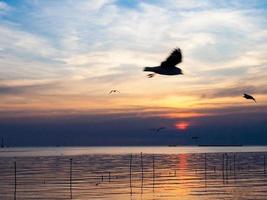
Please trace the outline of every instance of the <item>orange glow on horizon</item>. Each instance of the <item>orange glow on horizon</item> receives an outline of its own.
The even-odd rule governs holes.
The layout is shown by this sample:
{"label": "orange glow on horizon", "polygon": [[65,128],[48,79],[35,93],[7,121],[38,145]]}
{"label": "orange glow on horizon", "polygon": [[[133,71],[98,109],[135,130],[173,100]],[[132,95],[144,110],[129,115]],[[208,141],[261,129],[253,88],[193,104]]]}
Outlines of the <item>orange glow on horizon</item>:
{"label": "orange glow on horizon", "polygon": [[175,124],[175,127],[180,130],[184,130],[188,129],[189,125],[189,123],[187,122],[179,122]]}
{"label": "orange glow on horizon", "polygon": [[184,112],[178,113],[172,112],[174,113],[169,113],[165,114],[165,113],[160,115],[160,116],[172,119],[177,118],[188,118],[199,117],[208,116],[209,114],[202,113],[192,112]]}

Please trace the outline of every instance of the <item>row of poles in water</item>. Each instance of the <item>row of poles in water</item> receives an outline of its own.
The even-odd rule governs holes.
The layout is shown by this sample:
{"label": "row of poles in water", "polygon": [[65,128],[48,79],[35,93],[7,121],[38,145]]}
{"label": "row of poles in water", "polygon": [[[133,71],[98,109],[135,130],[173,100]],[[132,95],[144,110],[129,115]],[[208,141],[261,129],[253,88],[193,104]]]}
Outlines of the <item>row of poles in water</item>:
{"label": "row of poles in water", "polygon": [[[229,166],[230,160],[229,162],[229,157],[227,153],[223,153],[222,156],[222,173],[223,181],[225,180],[225,176],[227,179],[227,174]],[[69,175],[69,181],[70,199],[74,198],[73,197],[72,187],[73,183],[73,173],[72,175],[73,167],[73,160],[71,157],[69,161],[70,162]],[[17,163],[15,160],[14,165],[14,200],[16,200],[17,192]],[[132,195],[132,164],[133,156],[131,153],[129,161],[129,172],[130,192]],[[141,188],[143,188],[144,172],[143,154],[142,151],[140,155],[141,175]],[[155,174],[155,157],[156,156],[152,155],[152,172],[153,176],[152,177],[153,186],[153,190],[154,192]],[[206,182],[207,176],[207,156],[205,152],[204,157],[204,176]],[[234,152],[233,159],[233,168],[234,174],[235,176],[236,166],[236,155]],[[266,157],[264,154],[263,161],[263,173],[266,174]],[[110,183],[111,177],[111,172],[108,172],[109,181]],[[101,181],[103,181],[103,174],[101,177]],[[215,173],[216,169],[214,166],[214,171]],[[176,175],[176,169],[175,171],[175,177]],[[240,168],[237,169],[240,170]],[[231,172],[231,167],[230,170]]]}
{"label": "row of poles in water", "polygon": [[[142,151],[140,156],[141,166],[141,192],[143,192],[144,172],[143,158],[143,154]],[[131,196],[132,194],[132,159],[133,157],[131,153],[130,157],[129,172],[130,191]],[[154,191],[155,179],[155,157],[153,153],[152,158],[152,172],[153,176],[152,174],[153,191]]]}

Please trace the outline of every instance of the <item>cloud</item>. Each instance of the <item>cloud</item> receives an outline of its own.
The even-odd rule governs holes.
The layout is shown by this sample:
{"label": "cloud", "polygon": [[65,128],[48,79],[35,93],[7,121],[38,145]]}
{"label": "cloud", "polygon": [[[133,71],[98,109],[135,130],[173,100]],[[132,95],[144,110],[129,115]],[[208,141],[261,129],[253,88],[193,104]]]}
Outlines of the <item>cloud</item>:
{"label": "cloud", "polygon": [[57,53],[60,53],[44,38],[28,32],[27,31],[19,30],[19,28],[15,26],[9,26],[1,25],[0,28],[0,32],[1,36],[0,40],[2,51],[12,53],[16,55],[32,57],[36,56],[39,57],[49,57],[51,58],[56,57]]}
{"label": "cloud", "polygon": [[3,15],[7,14],[7,12],[11,10],[11,7],[6,3],[2,1],[0,1],[0,16]]}
{"label": "cloud", "polygon": [[46,90],[55,89],[59,86],[57,81],[52,81],[48,80],[50,81],[28,81],[28,84],[27,81],[23,83],[7,85],[5,84],[0,85],[0,95],[8,95],[12,94],[19,95],[31,94],[35,93],[40,94],[44,94]]}
{"label": "cloud", "polygon": [[[10,5],[0,0],[0,82],[1,110],[0,114],[1,132],[9,136],[16,132],[13,139],[20,142],[23,134],[34,133],[26,138],[39,137],[38,131],[44,131],[45,138],[51,138],[50,145],[55,143],[55,133],[63,137],[58,140],[63,142],[65,138],[80,134],[82,141],[94,141],[90,144],[95,144],[104,137],[112,144],[134,144],[151,144],[151,139],[146,130],[159,125],[172,127],[177,121],[187,120],[192,126],[187,134],[198,134],[208,139],[220,135],[231,137],[237,133],[242,136],[252,134],[264,141],[262,134],[266,120],[267,93],[266,88],[267,51],[266,42],[267,37],[266,6],[262,1],[237,0],[233,1],[193,0],[157,0],[124,2],[115,0],[69,1],[28,1],[20,0]],[[184,61],[180,66],[186,75],[177,77],[166,77],[158,75],[149,80],[141,69],[145,66],[155,66],[160,64],[176,46],[183,50]],[[170,144],[174,139],[179,141],[172,130],[157,140],[153,140],[153,144]],[[244,92],[254,94],[258,102],[254,104],[242,98]],[[114,88],[120,90],[120,94],[111,96],[107,93]],[[12,123],[12,128],[15,121],[19,124],[15,129],[5,127]],[[32,124],[21,132],[21,125]]]}
{"label": "cloud", "polygon": [[204,1],[206,0],[199,2],[201,1],[194,0],[190,0],[186,1],[182,0],[171,0],[166,2],[166,3],[170,4],[174,6],[176,7],[174,8],[186,9],[199,8],[203,8],[210,7],[210,5],[208,1]]}
{"label": "cloud", "polygon": [[[10,95],[10,100],[16,95],[36,94],[38,90],[54,95],[53,103],[54,107],[62,104],[63,108],[78,106],[84,109],[88,105],[89,109],[94,109],[102,104],[110,104],[106,111],[115,107],[130,107],[136,105],[145,107],[150,105],[159,106],[188,108],[192,109],[197,107],[221,105],[225,98],[232,97],[236,103],[240,92],[246,89],[259,95],[265,96],[267,91],[258,89],[264,86],[266,67],[267,63],[266,58],[267,49],[265,43],[267,36],[266,17],[257,5],[242,6],[238,0],[228,5],[223,1],[218,1],[215,5],[214,1],[140,1],[132,5],[123,6],[117,1],[64,1],[64,3],[56,1],[21,1],[7,14],[9,18],[1,19],[0,32],[1,36],[0,41],[0,62],[2,86],[0,92]],[[181,47],[183,51],[184,61],[181,66],[186,74],[182,77],[166,77],[158,76],[148,80],[142,70],[143,66],[156,66],[167,57],[170,51],[176,47]],[[36,82],[29,86],[22,85],[23,78],[29,81],[43,80],[56,81],[60,88],[50,84],[42,86]],[[105,97],[107,91],[114,87],[121,89],[124,93],[110,100]],[[52,97],[36,96],[44,102]],[[11,81],[18,81],[16,86],[5,85]],[[231,99],[227,99],[224,105],[231,104]],[[204,94],[211,99],[199,98]],[[76,101],[73,105],[71,100]]]}
{"label": "cloud", "polygon": [[214,91],[206,92],[205,97],[206,98],[211,98],[228,97],[234,97],[238,96],[240,97],[245,93],[262,95],[262,94],[266,95],[267,93],[266,85],[257,85],[259,86],[250,85],[244,84],[246,85],[242,85],[230,86],[226,88],[219,88],[215,89],[218,91]]}

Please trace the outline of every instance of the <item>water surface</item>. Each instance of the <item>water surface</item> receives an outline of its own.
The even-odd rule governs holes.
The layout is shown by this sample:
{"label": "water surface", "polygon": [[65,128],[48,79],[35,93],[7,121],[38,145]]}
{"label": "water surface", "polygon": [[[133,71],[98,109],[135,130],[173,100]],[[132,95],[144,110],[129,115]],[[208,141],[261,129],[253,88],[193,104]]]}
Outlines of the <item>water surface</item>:
{"label": "water surface", "polygon": [[87,199],[126,200],[138,199],[149,200],[177,199],[188,200],[200,199],[204,200],[225,199],[266,199],[267,193],[267,175],[264,163],[267,147],[261,147],[79,147],[73,148],[69,147],[63,148],[5,148],[0,150],[0,199],[20,199],[76,199],[83,200]]}

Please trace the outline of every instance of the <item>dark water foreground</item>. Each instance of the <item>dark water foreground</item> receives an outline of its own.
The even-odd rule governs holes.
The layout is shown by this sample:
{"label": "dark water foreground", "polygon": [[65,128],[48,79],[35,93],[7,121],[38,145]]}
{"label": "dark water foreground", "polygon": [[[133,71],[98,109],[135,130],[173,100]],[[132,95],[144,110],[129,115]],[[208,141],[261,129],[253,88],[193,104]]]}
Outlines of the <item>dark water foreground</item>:
{"label": "dark water foreground", "polygon": [[129,147],[125,148],[115,147],[99,147],[97,148],[22,148],[18,149],[8,148],[0,150],[0,199],[53,199],[77,199],[86,200],[90,199],[123,200],[139,199],[148,200],[153,199],[157,200],[166,199],[170,200],[174,199],[189,200],[199,199],[203,200],[226,199],[267,199],[267,147],[240,147],[236,148],[224,147],[219,148],[197,147],[175,147],[171,148],[157,147]]}

